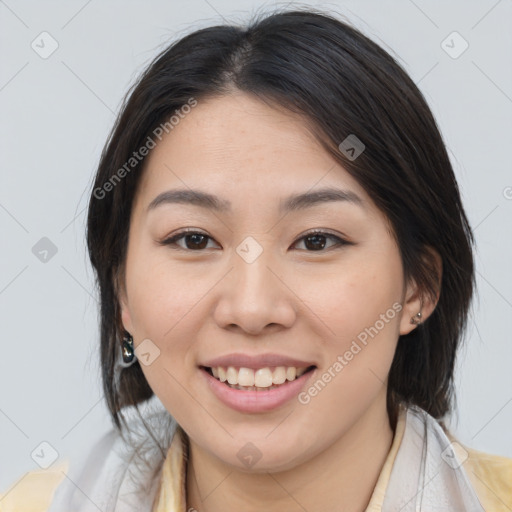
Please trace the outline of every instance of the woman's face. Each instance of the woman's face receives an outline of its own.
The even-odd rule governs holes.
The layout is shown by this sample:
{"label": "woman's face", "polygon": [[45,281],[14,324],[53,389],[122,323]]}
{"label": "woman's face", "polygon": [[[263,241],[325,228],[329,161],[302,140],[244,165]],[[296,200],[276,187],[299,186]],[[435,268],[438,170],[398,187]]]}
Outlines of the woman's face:
{"label": "woman's face", "polygon": [[[371,418],[382,420],[385,410],[387,378],[399,334],[405,334],[413,328],[408,319],[419,311],[419,301],[404,281],[399,250],[387,227],[386,220],[360,185],[310,136],[299,117],[273,109],[251,96],[240,93],[199,102],[150,153],[132,210],[124,286],[121,298],[123,325],[132,334],[142,369],[155,394],[188,434],[192,443],[210,456],[243,470],[262,471],[292,468],[355,433]],[[162,243],[185,229],[192,232],[167,245]],[[206,200],[192,199],[192,192],[214,197]],[[238,382],[258,389],[234,389]],[[233,387],[221,382],[225,372]],[[180,190],[182,195],[159,195]]]}

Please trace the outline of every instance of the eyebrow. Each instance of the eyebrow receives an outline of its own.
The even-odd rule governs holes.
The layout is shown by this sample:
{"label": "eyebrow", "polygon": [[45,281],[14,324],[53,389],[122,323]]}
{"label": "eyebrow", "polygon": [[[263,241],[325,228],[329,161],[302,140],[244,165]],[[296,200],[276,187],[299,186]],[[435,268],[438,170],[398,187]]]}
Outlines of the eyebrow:
{"label": "eyebrow", "polygon": [[[318,190],[289,196],[280,202],[279,210],[281,213],[301,210],[321,204],[329,202],[348,202],[363,207],[365,202],[358,195],[351,191],[334,188],[323,188]],[[216,211],[216,212],[232,212],[231,204],[228,200],[222,199],[212,194],[198,190],[190,189],[175,189],[166,191],[155,197],[147,207],[148,212],[164,204],[189,204]]]}

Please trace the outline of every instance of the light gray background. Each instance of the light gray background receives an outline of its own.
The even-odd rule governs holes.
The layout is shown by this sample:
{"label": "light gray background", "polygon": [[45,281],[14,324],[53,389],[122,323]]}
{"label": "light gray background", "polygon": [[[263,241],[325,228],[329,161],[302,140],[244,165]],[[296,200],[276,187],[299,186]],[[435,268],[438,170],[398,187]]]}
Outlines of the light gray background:
{"label": "light gray background", "polygon": [[[0,492],[26,471],[38,467],[30,455],[44,440],[54,447],[61,458],[79,456],[110,427],[101,392],[97,355],[97,302],[84,242],[85,209],[93,173],[122,97],[139,72],[166,43],[194,29],[225,21],[243,22],[251,11],[274,3],[230,0],[150,1],[26,1],[0,0],[0,105],[1,109],[0,268],[1,355],[0,360]],[[473,309],[466,349],[461,354],[457,375],[458,409],[453,427],[461,441],[477,449],[512,457],[512,345],[511,341],[512,315],[512,176],[509,156],[512,130],[512,4],[511,0],[451,1],[400,0],[368,1],[309,2],[342,15],[397,57],[426,96],[446,140],[478,244],[477,261],[479,297]],[[49,32],[60,46],[48,59],[41,58],[30,46],[43,30]],[[458,31],[470,46],[458,59],[451,58],[440,45],[451,32]],[[32,248],[44,236],[54,243],[59,251],[44,264],[32,253]]]}

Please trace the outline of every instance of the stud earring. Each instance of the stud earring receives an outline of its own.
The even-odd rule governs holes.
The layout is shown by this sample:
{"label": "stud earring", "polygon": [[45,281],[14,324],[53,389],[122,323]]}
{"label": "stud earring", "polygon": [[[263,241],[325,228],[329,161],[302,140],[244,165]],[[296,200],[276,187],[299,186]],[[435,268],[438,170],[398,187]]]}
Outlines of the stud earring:
{"label": "stud earring", "polygon": [[415,316],[411,317],[410,322],[411,324],[418,325],[421,323],[422,314],[420,310]]}
{"label": "stud earring", "polygon": [[137,358],[135,354],[133,342],[133,338],[130,333],[125,331],[123,336],[122,347],[122,363],[120,363],[123,368],[129,367],[136,362]]}

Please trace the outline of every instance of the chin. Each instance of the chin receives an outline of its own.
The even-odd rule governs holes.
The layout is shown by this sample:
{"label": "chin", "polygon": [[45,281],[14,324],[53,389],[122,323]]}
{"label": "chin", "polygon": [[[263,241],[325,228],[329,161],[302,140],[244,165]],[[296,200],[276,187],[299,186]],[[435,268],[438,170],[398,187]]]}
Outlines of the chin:
{"label": "chin", "polygon": [[[224,450],[219,453],[213,452],[214,455],[225,463],[236,468],[236,470],[250,474],[254,474],[275,473],[290,470],[305,462],[308,458],[303,446],[299,443],[294,442],[290,442],[285,445],[276,438],[273,442],[244,441],[232,443],[228,451]],[[297,447],[301,446],[299,454]]]}

